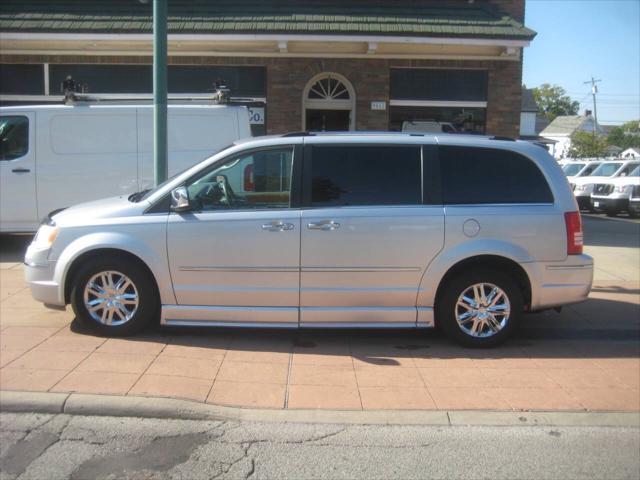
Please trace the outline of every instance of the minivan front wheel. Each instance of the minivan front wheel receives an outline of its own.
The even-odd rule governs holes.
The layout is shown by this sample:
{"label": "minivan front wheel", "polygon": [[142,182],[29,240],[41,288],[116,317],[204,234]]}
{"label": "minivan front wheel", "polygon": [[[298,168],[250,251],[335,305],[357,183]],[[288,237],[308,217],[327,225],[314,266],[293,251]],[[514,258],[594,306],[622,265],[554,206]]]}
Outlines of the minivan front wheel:
{"label": "minivan front wheel", "polygon": [[86,325],[102,334],[110,336],[125,336],[139,332],[150,322],[155,315],[159,301],[155,286],[148,272],[134,263],[120,258],[109,259],[95,258],[86,262],[74,278],[71,295],[71,303],[77,318]]}
{"label": "minivan front wheel", "polygon": [[508,338],[516,327],[523,309],[522,294],[517,284],[510,276],[498,271],[485,270],[459,274],[446,284],[436,307],[437,321],[446,335],[453,340],[467,347],[492,347],[500,344]]}

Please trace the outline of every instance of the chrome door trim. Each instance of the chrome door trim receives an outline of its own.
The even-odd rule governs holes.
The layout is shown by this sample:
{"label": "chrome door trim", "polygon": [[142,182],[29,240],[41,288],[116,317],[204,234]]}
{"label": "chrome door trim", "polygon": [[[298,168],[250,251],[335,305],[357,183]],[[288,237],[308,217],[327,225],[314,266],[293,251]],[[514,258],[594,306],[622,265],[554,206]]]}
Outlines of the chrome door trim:
{"label": "chrome door trim", "polygon": [[272,322],[242,322],[220,321],[202,321],[180,320],[167,320],[162,324],[168,326],[203,327],[219,327],[242,328],[266,328],[289,329],[298,329],[298,323]]}
{"label": "chrome door trim", "polygon": [[417,320],[417,311],[416,307],[390,307],[378,306],[374,307],[358,306],[333,306],[317,307],[300,307],[300,325],[311,324],[324,324],[331,325],[338,324],[361,323],[382,324],[386,323],[401,324],[411,324],[415,327]]}
{"label": "chrome door trim", "polygon": [[418,325],[414,322],[343,322],[339,323],[331,322],[315,322],[311,323],[300,323],[300,329],[366,329],[414,329],[418,327],[427,327],[424,325]]}
{"label": "chrome door trim", "polygon": [[160,325],[176,325],[180,322],[190,322],[182,325],[208,325],[212,323],[233,325],[234,326],[250,324],[287,324],[298,325],[298,307],[292,307],[215,306],[181,305],[162,305]]}
{"label": "chrome door trim", "polygon": [[[175,326],[245,327],[262,328],[404,328],[433,328],[433,309],[429,307],[361,307],[305,307],[301,309],[294,307],[238,307],[218,306],[162,305],[160,325]],[[358,315],[362,316],[362,321],[357,320]],[[302,321],[306,313],[307,321]],[[299,313],[301,322],[297,322]]]}
{"label": "chrome door trim", "polygon": [[179,271],[208,272],[212,271],[229,272],[298,272],[300,268],[294,267],[268,266],[260,266],[256,267],[248,266],[180,266]]}
{"label": "chrome door trim", "polygon": [[308,266],[306,267],[301,267],[301,272],[419,272],[423,269],[419,267],[379,267],[373,266],[361,267],[349,266],[345,267],[335,266]]}

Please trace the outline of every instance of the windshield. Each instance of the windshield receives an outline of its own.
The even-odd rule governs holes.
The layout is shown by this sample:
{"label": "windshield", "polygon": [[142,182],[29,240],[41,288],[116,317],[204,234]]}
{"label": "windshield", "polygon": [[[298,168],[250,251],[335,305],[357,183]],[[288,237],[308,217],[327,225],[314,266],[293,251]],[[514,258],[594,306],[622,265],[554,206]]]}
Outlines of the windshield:
{"label": "windshield", "polygon": [[157,191],[176,178],[199,163],[210,158],[214,155],[217,155],[234,146],[235,145],[231,144],[217,152],[214,153],[206,157],[183,169],[170,177],[155,187],[151,189],[141,191],[136,193],[129,196],[129,200],[133,202],[139,202],[145,200]]}
{"label": "windshield", "polygon": [[622,165],[622,162],[608,162],[602,164],[592,172],[591,176],[601,176],[606,177],[613,176]]}
{"label": "windshield", "polygon": [[629,176],[640,177],[640,165],[638,165],[629,175]]}
{"label": "windshield", "polygon": [[626,177],[631,175],[631,174],[635,169],[638,165],[639,164],[633,163],[632,164],[628,164],[618,172],[616,176],[622,177]]}
{"label": "windshield", "polygon": [[563,167],[563,169],[564,173],[568,176],[574,176],[583,168],[585,164],[579,163],[575,163],[577,164],[568,164]]}
{"label": "windshield", "polygon": [[594,170],[599,166],[599,163],[591,163],[593,164],[589,164],[579,173],[578,177],[582,177],[591,175]]}

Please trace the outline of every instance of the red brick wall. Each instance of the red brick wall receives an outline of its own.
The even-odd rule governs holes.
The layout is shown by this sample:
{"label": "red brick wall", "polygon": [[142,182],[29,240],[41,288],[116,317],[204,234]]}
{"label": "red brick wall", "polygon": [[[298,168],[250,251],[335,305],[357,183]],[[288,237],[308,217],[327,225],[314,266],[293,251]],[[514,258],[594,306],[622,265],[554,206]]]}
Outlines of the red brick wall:
{"label": "red brick wall", "polygon": [[[389,78],[390,67],[446,68],[479,68],[488,70],[488,103],[486,123],[486,134],[518,137],[519,129],[522,75],[522,62],[504,61],[467,61],[421,60],[276,58],[275,58],[223,57],[170,57],[169,64],[261,65],[267,67],[267,134],[302,130],[302,99],[304,87],[311,78],[320,72],[334,72],[342,75],[350,81],[356,91],[356,130],[388,130]],[[151,57],[100,57],[78,56],[0,56],[0,63],[118,63],[147,64],[151,62]],[[371,111],[371,101],[387,101],[387,111]]]}

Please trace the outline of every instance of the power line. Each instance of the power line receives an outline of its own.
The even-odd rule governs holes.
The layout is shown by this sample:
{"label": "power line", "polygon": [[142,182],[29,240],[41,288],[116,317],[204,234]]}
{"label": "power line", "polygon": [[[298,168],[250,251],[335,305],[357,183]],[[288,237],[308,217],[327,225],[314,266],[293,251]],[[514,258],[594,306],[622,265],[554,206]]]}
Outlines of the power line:
{"label": "power line", "polygon": [[[606,97],[610,96],[619,97],[640,97],[640,94],[633,94],[627,93],[623,94],[605,93],[598,92],[599,94],[600,95]],[[583,95],[584,91],[579,92],[573,91],[568,91],[565,93],[572,95]],[[588,84],[591,82],[586,82],[584,83]]]}

